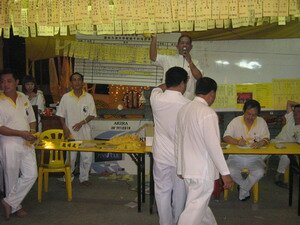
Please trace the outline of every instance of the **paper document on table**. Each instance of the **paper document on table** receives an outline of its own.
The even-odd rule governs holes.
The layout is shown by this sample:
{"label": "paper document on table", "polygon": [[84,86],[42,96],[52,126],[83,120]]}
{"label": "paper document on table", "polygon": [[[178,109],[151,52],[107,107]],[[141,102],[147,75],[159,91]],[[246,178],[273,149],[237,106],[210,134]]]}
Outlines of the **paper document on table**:
{"label": "paper document on table", "polygon": [[[241,146],[237,145],[238,148],[245,149],[255,149],[250,146],[252,145],[249,145]],[[266,148],[266,146],[262,146],[264,147],[259,147],[262,148]],[[255,148],[258,149],[260,148]]]}
{"label": "paper document on table", "polygon": [[221,148],[224,149],[226,149],[230,147],[230,145],[226,143],[221,142],[223,143],[221,143]]}
{"label": "paper document on table", "polygon": [[238,148],[245,149],[251,149],[251,146],[249,145],[241,146],[237,145]]}
{"label": "paper document on table", "polygon": [[285,144],[283,143],[276,143],[275,146],[275,148],[279,149],[283,149],[286,148]]}

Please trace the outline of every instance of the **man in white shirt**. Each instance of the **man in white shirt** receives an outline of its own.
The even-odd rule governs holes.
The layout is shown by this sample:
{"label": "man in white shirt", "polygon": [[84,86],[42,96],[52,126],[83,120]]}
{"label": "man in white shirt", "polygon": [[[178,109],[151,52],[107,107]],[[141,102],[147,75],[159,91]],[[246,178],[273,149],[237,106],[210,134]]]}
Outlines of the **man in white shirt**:
{"label": "man in white shirt", "polygon": [[[288,100],[290,101],[287,101],[287,113],[285,116],[286,120],[286,124],[285,125],[274,141],[277,142],[297,142],[300,138],[300,104],[296,102],[292,101]],[[281,187],[287,188],[289,186],[283,182],[283,176],[290,163],[290,161],[287,155],[280,155],[280,159],[275,177],[275,184]]]}
{"label": "man in white shirt", "polygon": [[[235,118],[229,123],[225,132],[223,138],[226,143],[237,145],[241,147],[252,148],[260,148],[268,144],[269,142],[270,135],[267,124],[264,119],[258,116],[260,112],[261,108],[259,103],[255,100],[249,100],[245,102],[243,109],[244,114]],[[259,181],[263,177],[265,170],[265,164],[262,155],[229,155],[227,162],[230,170],[230,173],[233,179],[240,187],[239,192],[239,199],[242,201],[248,200],[251,197],[249,192],[253,185]],[[249,175],[245,178],[241,172],[245,167],[250,171]]]}
{"label": "man in white shirt", "polygon": [[[61,100],[56,114],[60,117],[64,132],[64,136],[66,139],[85,140],[91,140],[91,128],[89,122],[97,116],[96,111],[95,103],[92,95],[88,93],[83,90],[83,81],[84,77],[79,73],[75,72],[70,76],[70,80],[72,89],[69,93],[64,94]],[[89,173],[92,161],[92,152],[80,152],[80,171],[79,180],[81,184],[88,186],[92,183],[89,182]],[[72,173],[75,168],[75,164],[78,151],[73,151],[75,152],[71,152],[71,158],[70,160]]]}
{"label": "man in white shirt", "polygon": [[13,72],[7,70],[0,73],[1,87],[4,91],[0,95],[0,158],[2,166],[4,170],[5,186],[6,197],[1,202],[3,206],[5,219],[9,219],[11,214],[15,213],[19,217],[23,217],[27,215],[27,212],[22,208],[21,203],[35,182],[37,175],[37,168],[35,150],[32,143],[37,138],[33,135],[36,131],[36,121],[33,109],[29,101],[25,95],[16,91],[17,86],[19,81]]}
{"label": "man in white shirt", "polygon": [[177,174],[183,177],[187,190],[187,198],[185,208],[178,221],[178,225],[216,225],[217,223],[211,210],[208,206],[209,201],[214,188],[214,181],[219,179],[219,172],[224,183],[224,188],[229,188],[233,186],[233,182],[220,145],[220,137],[218,121],[218,117],[214,110],[210,107],[213,103],[216,97],[217,85],[213,79],[205,77],[198,80],[196,84],[196,96],[193,101],[182,107],[177,116],[176,129],[175,147],[177,159]]}
{"label": "man in white shirt", "polygon": [[[157,54],[157,35],[151,35],[150,52],[150,58],[152,62],[156,65],[162,67],[164,71],[164,76],[168,69],[175,66],[181,67],[185,69],[188,73],[189,79],[187,84],[187,88],[184,94],[185,97],[191,100],[194,98],[195,84],[197,80],[203,76],[201,71],[199,69],[199,65],[198,61],[191,58],[190,52],[192,49],[192,40],[190,36],[184,34],[179,37],[177,45],[178,54],[174,56]],[[165,81],[165,75],[162,82],[163,84]]]}
{"label": "man in white shirt", "polygon": [[176,225],[179,217],[184,207],[186,196],[185,188],[183,180],[177,176],[176,169],[176,165],[174,149],[175,128],[177,115],[178,110],[190,101],[183,96],[186,89],[186,85],[188,80],[188,74],[183,68],[177,67],[171,67],[166,73],[166,82],[153,89],[151,94],[150,99],[154,120],[154,130],[155,128],[153,147],[153,152],[154,162],[153,171],[155,186],[155,195],[159,218],[160,225]]}

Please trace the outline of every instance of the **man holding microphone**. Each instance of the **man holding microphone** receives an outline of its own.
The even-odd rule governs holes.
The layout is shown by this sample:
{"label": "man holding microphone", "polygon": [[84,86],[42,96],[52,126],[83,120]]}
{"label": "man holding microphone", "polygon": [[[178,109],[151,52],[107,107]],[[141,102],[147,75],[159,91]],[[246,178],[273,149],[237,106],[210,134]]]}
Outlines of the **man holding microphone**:
{"label": "man holding microphone", "polygon": [[[203,76],[202,72],[197,68],[199,68],[199,64],[197,60],[192,60],[190,53],[192,49],[192,40],[190,36],[184,34],[179,37],[178,42],[176,46],[178,50],[178,54],[173,56],[167,55],[163,55],[157,54],[157,38],[156,34],[151,36],[150,53],[150,58],[154,65],[161,66],[164,70],[164,75],[168,70],[168,69],[175,66],[184,68],[188,73],[189,78],[186,91],[184,94],[185,97],[191,100],[193,99],[195,95],[194,93],[196,81]],[[162,83],[165,83],[165,74],[162,81]]]}

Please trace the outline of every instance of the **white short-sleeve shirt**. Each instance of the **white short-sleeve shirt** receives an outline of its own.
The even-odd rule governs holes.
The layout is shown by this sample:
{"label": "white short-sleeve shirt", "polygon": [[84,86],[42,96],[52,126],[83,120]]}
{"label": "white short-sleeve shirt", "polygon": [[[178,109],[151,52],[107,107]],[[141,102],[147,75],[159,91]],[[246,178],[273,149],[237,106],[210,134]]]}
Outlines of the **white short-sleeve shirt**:
{"label": "white short-sleeve shirt", "polygon": [[36,105],[38,106],[38,110],[43,111],[44,111],[45,107],[45,101],[44,96],[42,91],[38,90],[35,97],[31,99],[30,100],[31,105]]}
{"label": "white short-sleeve shirt", "polygon": [[[42,91],[38,90],[36,94],[36,96],[29,100],[32,106],[35,106],[36,105],[38,109],[38,130],[41,131],[42,131],[42,126],[41,122],[40,113],[44,111],[45,107],[45,101],[44,96]],[[28,98],[30,97],[26,95]]]}
{"label": "white short-sleeve shirt", "polygon": [[[197,80],[193,76],[189,66],[189,64],[183,56],[178,54],[174,56],[157,54],[157,56],[156,61],[152,63],[163,68],[164,72],[162,83],[165,83],[165,74],[170,68],[175,66],[183,68],[188,72],[189,79],[188,81],[186,90],[184,94],[185,97],[191,100],[195,97],[195,85]],[[195,66],[199,69],[200,69],[199,63],[198,61],[193,59],[193,62]]]}
{"label": "white short-sleeve shirt", "polygon": [[161,163],[172,166],[176,167],[175,159],[174,146],[175,130],[177,114],[180,108],[184,107],[184,105],[190,101],[186,98],[178,91],[167,90],[164,92],[159,88],[154,88],[151,93],[150,100],[151,105],[155,124],[154,129],[153,156],[155,161]]}
{"label": "white short-sleeve shirt", "polygon": [[89,115],[97,117],[95,103],[92,95],[84,91],[82,95],[78,98],[73,91],[67,92],[69,93],[64,94],[59,104],[56,115],[65,118],[66,125],[70,129],[71,133],[76,140],[91,140],[91,128],[89,124],[84,124],[79,131],[74,131],[72,128],[75,124],[85,119]]}
{"label": "white short-sleeve shirt", "polygon": [[[10,98],[6,96],[2,93],[0,95],[0,126],[4,126],[15,130],[30,131],[30,126],[29,124],[36,121],[33,109],[28,99],[23,93],[17,92],[18,97],[17,95],[16,103],[13,102]],[[10,136],[1,136],[1,141],[2,141],[6,139],[13,139],[17,141],[24,142],[24,139],[20,137]]]}
{"label": "white short-sleeve shirt", "polygon": [[218,117],[214,110],[208,106],[207,102],[203,98],[196,96],[194,100],[182,107],[178,114],[177,119],[175,147],[177,158],[177,173],[181,175],[185,178],[193,178],[213,181],[219,178],[219,173],[222,175],[226,175],[230,174],[220,144],[220,137],[218,121]]}

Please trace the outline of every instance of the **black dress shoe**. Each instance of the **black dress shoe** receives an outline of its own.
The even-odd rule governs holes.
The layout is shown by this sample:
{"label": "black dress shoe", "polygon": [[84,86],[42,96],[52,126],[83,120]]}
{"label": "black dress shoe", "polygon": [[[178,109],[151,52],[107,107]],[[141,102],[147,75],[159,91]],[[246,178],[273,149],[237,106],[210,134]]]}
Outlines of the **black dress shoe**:
{"label": "black dress shoe", "polygon": [[283,188],[288,189],[289,188],[288,184],[285,183],[281,181],[275,181],[275,184],[280,187]]}
{"label": "black dress shoe", "polygon": [[246,197],[245,198],[240,200],[240,201],[244,201],[242,202],[249,200],[251,196],[250,195]]}

